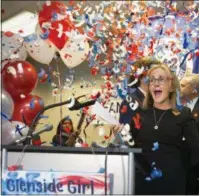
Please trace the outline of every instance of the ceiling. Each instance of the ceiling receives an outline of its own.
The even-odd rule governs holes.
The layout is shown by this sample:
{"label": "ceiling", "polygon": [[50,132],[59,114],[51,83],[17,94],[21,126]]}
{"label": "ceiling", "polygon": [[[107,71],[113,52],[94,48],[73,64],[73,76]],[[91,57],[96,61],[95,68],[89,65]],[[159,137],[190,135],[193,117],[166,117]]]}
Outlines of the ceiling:
{"label": "ceiling", "polygon": [[[45,1],[40,1],[42,0],[36,1],[31,1],[27,0],[21,1],[9,1],[3,0],[1,4],[2,6],[2,11],[3,9],[1,16],[2,21],[4,21],[10,18],[11,17],[15,16],[17,14],[22,11],[27,11],[34,12],[32,13],[38,12],[39,8]],[[89,1],[86,3],[90,6],[92,6],[100,3],[102,1]],[[67,1],[59,1],[66,4],[69,2]],[[79,2],[81,1],[76,1]]]}
{"label": "ceiling", "polygon": [[[2,12],[1,17],[2,21],[4,21],[14,16],[17,14],[22,11],[29,11],[34,13],[38,11],[40,6],[46,1],[40,1],[42,0],[36,1],[31,1],[27,0],[21,1],[14,1],[8,0],[10,1],[5,0],[1,1],[2,8]],[[177,3],[178,10],[182,11],[185,10],[184,5],[182,4],[186,4],[190,2],[188,1],[172,1],[176,3]],[[86,5],[91,6],[91,7],[96,5],[100,3],[102,1],[85,1],[86,3]],[[68,4],[69,1],[60,1],[63,2],[66,4]],[[78,4],[81,1],[77,1]]]}

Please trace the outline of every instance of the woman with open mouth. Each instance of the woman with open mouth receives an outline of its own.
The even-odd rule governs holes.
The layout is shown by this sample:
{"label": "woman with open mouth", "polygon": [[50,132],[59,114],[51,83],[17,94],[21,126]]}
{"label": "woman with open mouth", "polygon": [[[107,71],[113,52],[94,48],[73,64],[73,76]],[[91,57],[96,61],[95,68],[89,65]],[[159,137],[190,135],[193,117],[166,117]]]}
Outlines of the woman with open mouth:
{"label": "woman with open mouth", "polygon": [[183,137],[185,137],[192,151],[191,159],[193,168],[199,161],[199,135],[197,129],[195,120],[192,118],[190,110],[184,107],[179,107],[177,104],[177,93],[180,92],[180,88],[178,80],[174,73],[171,72],[167,65],[162,64],[160,65],[155,65],[148,71],[149,87],[149,91],[147,94],[143,104],[143,109],[138,112],[140,116],[140,122],[141,126],[139,130],[135,128],[135,124],[133,120],[131,127],[131,132],[134,138],[136,146],[143,148],[143,156],[147,162],[151,165],[151,173],[146,177],[138,172],[136,176],[135,191],[136,194],[158,194],[162,195],[171,194],[185,194],[185,185],[186,183],[185,172],[181,162],[180,149],[179,147]]}
{"label": "woman with open mouth", "polygon": [[[144,153],[138,154],[141,158],[137,159],[139,165],[145,172],[137,170],[135,176],[135,194],[148,195],[174,195],[178,194],[183,195],[185,194],[186,181],[185,172],[181,161],[180,146],[183,136],[189,144],[190,149],[192,149],[191,154],[191,160],[193,168],[199,161],[199,135],[197,129],[195,120],[192,118],[190,110],[187,108],[179,105],[179,99],[180,88],[178,80],[175,74],[170,70],[168,66],[164,64],[159,65],[153,65],[151,69],[148,72],[148,84],[149,90],[146,95],[142,108],[138,108],[135,116],[132,116],[131,130],[130,130],[135,143],[134,147],[142,148],[143,152]],[[118,133],[124,126],[122,125],[113,127],[114,134]]]}

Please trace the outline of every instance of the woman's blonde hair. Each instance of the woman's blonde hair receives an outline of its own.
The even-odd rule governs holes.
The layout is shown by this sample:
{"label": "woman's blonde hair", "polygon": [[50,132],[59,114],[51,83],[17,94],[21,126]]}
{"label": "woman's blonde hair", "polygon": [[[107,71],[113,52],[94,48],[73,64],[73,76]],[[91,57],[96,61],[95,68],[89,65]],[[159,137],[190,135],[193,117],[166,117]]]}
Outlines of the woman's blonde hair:
{"label": "woman's blonde hair", "polygon": [[[147,76],[150,77],[151,72],[159,68],[163,70],[168,73],[171,78],[171,87],[172,91],[170,93],[169,98],[171,102],[172,108],[172,109],[176,111],[177,110],[176,105],[176,101],[177,93],[176,91],[178,90],[180,94],[180,88],[179,81],[177,77],[174,72],[172,72],[166,64],[154,64],[148,71]],[[143,104],[143,108],[146,109],[150,107],[153,107],[154,102],[152,96],[150,92],[148,91],[144,100]],[[148,88],[150,84],[148,82]]]}

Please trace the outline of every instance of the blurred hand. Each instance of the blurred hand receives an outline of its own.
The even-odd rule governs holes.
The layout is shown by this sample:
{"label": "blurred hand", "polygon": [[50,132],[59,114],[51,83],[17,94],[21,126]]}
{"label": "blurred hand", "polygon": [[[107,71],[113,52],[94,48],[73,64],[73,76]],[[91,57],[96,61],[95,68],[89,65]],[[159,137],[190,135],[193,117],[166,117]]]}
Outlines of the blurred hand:
{"label": "blurred hand", "polygon": [[118,125],[111,125],[110,130],[112,133],[114,137],[120,132],[121,132],[124,127],[124,124],[120,124]]}

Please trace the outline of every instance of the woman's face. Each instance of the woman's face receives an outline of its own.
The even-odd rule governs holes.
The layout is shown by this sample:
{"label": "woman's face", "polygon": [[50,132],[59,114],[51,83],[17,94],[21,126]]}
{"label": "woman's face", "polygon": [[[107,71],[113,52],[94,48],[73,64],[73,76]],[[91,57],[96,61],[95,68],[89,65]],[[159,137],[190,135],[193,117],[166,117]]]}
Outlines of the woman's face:
{"label": "woman's face", "polygon": [[172,93],[171,84],[171,78],[168,73],[164,70],[160,68],[156,68],[158,69],[153,70],[150,75],[149,78],[149,90],[151,94],[154,101],[154,104],[162,104],[169,103],[169,95],[171,91]]}
{"label": "woman's face", "polygon": [[65,120],[62,125],[63,129],[66,133],[68,133],[72,132],[73,128],[72,124],[70,120]]}

